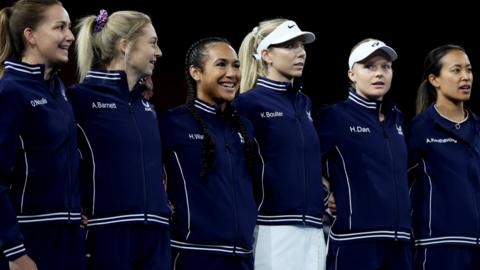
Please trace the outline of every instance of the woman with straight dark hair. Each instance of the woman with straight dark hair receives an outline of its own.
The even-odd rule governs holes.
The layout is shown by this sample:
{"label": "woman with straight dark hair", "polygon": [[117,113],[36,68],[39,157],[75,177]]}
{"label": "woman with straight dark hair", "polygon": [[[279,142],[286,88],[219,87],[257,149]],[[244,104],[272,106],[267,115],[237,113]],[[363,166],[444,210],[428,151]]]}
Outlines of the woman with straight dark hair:
{"label": "woman with straight dark hair", "polygon": [[414,263],[416,269],[438,270],[447,269],[480,269],[480,251],[479,247],[480,231],[480,118],[465,106],[471,95],[473,79],[472,66],[464,49],[458,45],[446,44],[431,50],[426,57],[424,64],[423,81],[418,89],[417,100],[417,116],[413,119],[408,138],[410,158],[410,173],[413,216],[413,229],[416,249]]}

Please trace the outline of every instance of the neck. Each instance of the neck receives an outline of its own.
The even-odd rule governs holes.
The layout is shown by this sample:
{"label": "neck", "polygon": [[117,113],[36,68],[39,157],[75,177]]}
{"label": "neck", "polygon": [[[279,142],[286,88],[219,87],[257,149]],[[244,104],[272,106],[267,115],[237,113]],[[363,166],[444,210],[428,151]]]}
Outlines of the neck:
{"label": "neck", "polygon": [[435,107],[439,113],[451,120],[456,121],[461,121],[465,119],[465,111],[463,102],[460,102],[456,103],[446,100],[441,99],[437,99],[436,104],[435,102]]}
{"label": "neck", "polygon": [[120,70],[125,72],[127,78],[128,88],[131,92],[132,91],[134,87],[140,78],[140,77],[135,74],[132,73],[134,72],[129,71],[124,62],[123,59],[116,58],[107,66],[107,70]]}
{"label": "neck", "polygon": [[50,79],[53,73],[53,67],[54,66],[43,63],[42,62],[37,60],[37,58],[32,55],[27,55],[22,57],[21,61],[25,63],[33,65],[44,64],[44,79],[46,80]]}
{"label": "neck", "polygon": [[197,98],[202,101],[210,105],[215,106],[213,105],[219,106],[219,107],[222,112],[225,110],[227,101],[223,100],[218,100],[218,103],[215,99],[205,95],[199,91],[197,91]]}
{"label": "neck", "polygon": [[283,74],[279,72],[275,69],[270,67],[267,71],[266,77],[269,79],[280,82],[291,82],[292,78],[289,78]]}

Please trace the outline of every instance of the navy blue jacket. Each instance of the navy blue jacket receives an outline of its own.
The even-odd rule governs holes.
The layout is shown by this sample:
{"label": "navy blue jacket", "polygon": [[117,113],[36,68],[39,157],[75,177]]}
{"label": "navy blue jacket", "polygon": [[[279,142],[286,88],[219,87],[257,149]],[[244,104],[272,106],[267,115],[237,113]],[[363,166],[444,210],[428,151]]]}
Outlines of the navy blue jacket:
{"label": "navy blue jacket", "polygon": [[334,193],[337,209],[337,214],[329,236],[336,241],[362,240],[369,239],[391,239],[409,241],[411,228],[410,201],[408,190],[407,161],[408,163],[407,149],[402,128],[403,122],[402,114],[393,106],[389,106],[386,102],[382,104],[385,117],[384,121],[379,120],[380,102],[368,100],[351,91],[347,100],[331,106],[322,111],[316,120],[316,124],[322,145],[322,152],[324,157],[325,175],[330,182],[331,189]]}
{"label": "navy blue jacket", "polygon": [[415,242],[417,246],[424,246],[448,244],[463,245],[480,245],[480,118],[470,111],[467,120],[462,123],[456,124],[441,116],[432,105],[424,112],[414,118],[408,137],[411,167],[410,174],[412,185],[411,192],[413,211],[413,223]]}
{"label": "navy blue jacket", "polygon": [[50,80],[44,81],[44,65],[31,65],[13,60],[8,60],[4,62],[5,72],[0,82],[0,243],[0,249],[8,259],[12,260],[25,254],[25,250],[18,223],[30,224],[45,223],[80,223],[80,210],[78,182],[78,163],[79,155],[77,150],[75,121],[71,106],[65,95],[64,85],[59,77],[55,74]]}
{"label": "navy blue jacket", "polygon": [[[218,108],[196,99],[194,104],[195,108],[204,121],[215,144],[215,166],[200,179],[200,168],[204,135],[201,127],[186,106],[180,106],[165,113],[160,119],[163,143],[166,154],[167,190],[170,201],[174,207],[171,230],[171,246],[179,249],[228,255],[243,256],[252,256],[254,226],[257,212],[253,195],[252,179],[248,172],[245,157],[244,139],[233,121],[231,109],[221,113]],[[246,119],[241,119],[251,136],[251,125]]]}
{"label": "navy blue jacket", "polygon": [[89,219],[88,227],[98,226],[119,223],[134,223],[167,225],[170,215],[163,183],[162,174],[161,138],[159,133],[156,113],[152,105],[142,97],[142,86],[137,84],[133,90],[129,92],[126,74],[122,71],[89,71],[83,83],[74,85],[71,92],[71,99],[79,129],[79,145],[82,155],[80,166],[80,175],[82,199],[82,206]]}
{"label": "navy blue jacket", "polygon": [[259,77],[254,88],[236,98],[233,104],[241,114],[245,115],[254,124],[254,134],[257,141],[263,164],[261,181],[255,187],[255,193],[259,212],[256,224],[267,225],[297,225],[301,224],[321,228],[326,201],[326,193],[322,186],[320,146],[318,137],[311,118],[311,100],[300,91],[301,87],[289,83],[279,82]]}

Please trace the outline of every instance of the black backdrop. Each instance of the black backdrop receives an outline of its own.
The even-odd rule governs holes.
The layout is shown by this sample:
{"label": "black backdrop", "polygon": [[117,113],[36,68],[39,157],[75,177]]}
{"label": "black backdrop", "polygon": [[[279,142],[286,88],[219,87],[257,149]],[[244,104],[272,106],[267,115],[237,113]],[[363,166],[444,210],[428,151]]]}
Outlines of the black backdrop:
{"label": "black backdrop", "polygon": [[[465,47],[472,63],[476,75],[476,68],[480,61],[480,43],[478,35],[479,17],[468,4],[457,1],[445,5],[438,3],[422,3],[423,8],[404,2],[384,2],[362,1],[354,5],[341,1],[327,3],[314,0],[277,0],[276,2],[229,0],[214,2],[203,0],[174,1],[142,0],[64,0],[63,4],[69,13],[73,23],[83,16],[98,13],[99,8],[105,8],[110,13],[119,10],[131,9],[145,12],[151,16],[159,38],[159,45],[163,54],[154,72],[155,93],[154,100],[157,107],[164,108],[175,106],[184,102],[185,90],[183,70],[184,55],[190,44],[201,38],[209,36],[220,36],[228,38],[237,51],[244,36],[261,20],[282,17],[295,20],[302,30],[315,32],[317,39],[314,43],[307,45],[307,62],[304,73],[305,93],[310,96],[314,105],[336,102],[346,97],[348,84],[347,71],[347,60],[351,47],[360,40],[370,37],[380,39],[395,49],[400,57],[394,63],[394,77],[390,94],[409,117],[413,115],[416,90],[420,82],[424,56],[431,48],[447,43],[455,43]],[[64,69],[63,76],[67,84],[75,81],[74,57]],[[478,113],[480,109],[480,95],[474,82],[472,99],[468,106]],[[14,2],[10,0],[0,0],[1,7]]]}

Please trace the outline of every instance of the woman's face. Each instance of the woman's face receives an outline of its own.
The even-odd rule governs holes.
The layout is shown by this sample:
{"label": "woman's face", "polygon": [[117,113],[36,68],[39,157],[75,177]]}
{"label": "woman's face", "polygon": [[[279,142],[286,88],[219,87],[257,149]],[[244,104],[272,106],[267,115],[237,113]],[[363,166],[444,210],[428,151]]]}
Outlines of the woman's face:
{"label": "woman's face", "polygon": [[136,77],[141,78],[152,75],[153,71],[157,58],[161,57],[162,53],[160,49],[157,44],[158,38],[155,30],[152,24],[148,23],[142,28],[141,33],[134,41],[130,42],[127,48],[126,55],[126,69],[132,72]]}
{"label": "woman's face", "polygon": [[24,58],[28,58],[32,64],[45,64],[47,68],[58,65],[63,64],[68,62],[68,51],[74,40],[74,37],[70,29],[71,23],[67,11],[60,5],[52,5],[46,9],[44,14],[45,18],[40,24],[30,31],[26,31],[26,50],[23,56]]}
{"label": "woman's face", "polygon": [[205,54],[203,61],[203,68],[191,67],[190,71],[192,76],[196,80],[197,86],[197,94],[198,98],[210,104],[222,104],[233,100],[238,91],[241,77],[240,67],[240,63],[236,52],[230,45],[224,42],[216,42],[209,46]]}
{"label": "woman's face", "polygon": [[388,92],[391,86],[391,82],[393,77],[392,63],[388,58],[381,54],[373,55],[368,58],[364,61],[354,64],[351,70],[348,71],[348,75],[351,81],[354,83],[357,94],[367,99],[374,100],[382,100],[384,95]]}
{"label": "woman's face", "polygon": [[304,46],[304,41],[301,39],[293,39],[280,44],[272,45],[269,49],[262,52],[262,59],[267,65],[267,77],[277,81],[288,82],[293,78],[297,78],[302,76],[306,58],[306,52]]}
{"label": "woman's face", "polygon": [[442,65],[439,76],[430,75],[429,78],[430,83],[437,89],[437,100],[449,100],[455,103],[466,101],[470,99],[473,77],[472,68],[468,57],[462,50],[451,50],[440,59]]}

